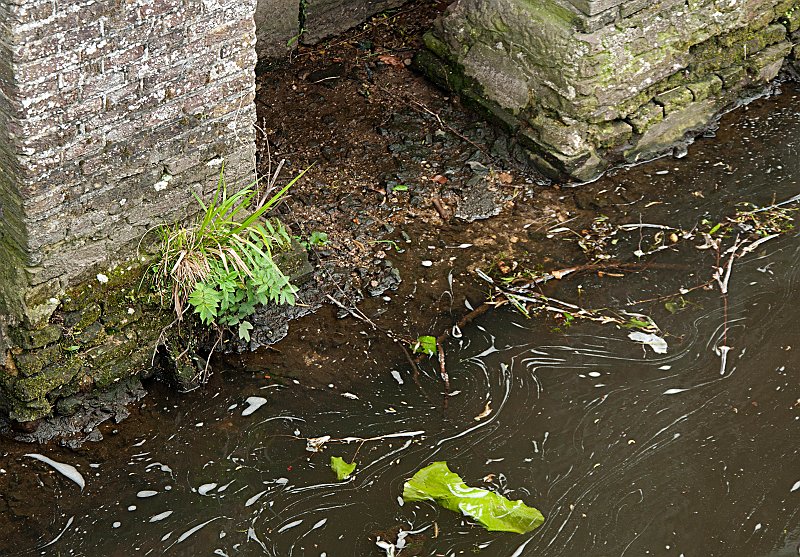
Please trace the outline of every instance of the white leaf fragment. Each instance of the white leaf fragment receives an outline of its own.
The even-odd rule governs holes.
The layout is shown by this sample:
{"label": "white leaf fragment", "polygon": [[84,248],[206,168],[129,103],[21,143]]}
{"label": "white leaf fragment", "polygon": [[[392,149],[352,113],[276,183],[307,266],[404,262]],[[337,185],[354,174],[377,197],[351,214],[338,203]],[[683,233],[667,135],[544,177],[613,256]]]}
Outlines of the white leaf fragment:
{"label": "white leaf fragment", "polygon": [[198,489],[198,493],[203,496],[207,495],[209,492],[216,488],[218,484],[216,483],[208,483],[201,485]]}
{"label": "white leaf fragment", "polygon": [[245,402],[248,406],[242,412],[242,416],[248,416],[252,414],[260,408],[267,403],[267,399],[261,397],[251,396],[246,399]]}
{"label": "white leaf fragment", "polygon": [[85,481],[83,477],[77,469],[71,465],[55,461],[45,456],[33,453],[23,455],[38,460],[52,467],[58,472],[74,482],[80,487],[82,492],[85,487]]}
{"label": "white leaf fragment", "polygon": [[651,333],[646,333],[639,331],[633,331],[628,335],[631,340],[650,346],[656,354],[666,354],[668,346],[666,341],[663,338]]}
{"label": "white leaf fragment", "polygon": [[319,437],[307,439],[307,443],[306,450],[313,453],[320,452],[326,442],[328,442],[332,437],[328,435]]}
{"label": "white leaf fragment", "polygon": [[149,521],[150,523],[157,522],[163,520],[167,518],[172,514],[173,514],[173,511],[169,510],[155,515],[150,518]]}

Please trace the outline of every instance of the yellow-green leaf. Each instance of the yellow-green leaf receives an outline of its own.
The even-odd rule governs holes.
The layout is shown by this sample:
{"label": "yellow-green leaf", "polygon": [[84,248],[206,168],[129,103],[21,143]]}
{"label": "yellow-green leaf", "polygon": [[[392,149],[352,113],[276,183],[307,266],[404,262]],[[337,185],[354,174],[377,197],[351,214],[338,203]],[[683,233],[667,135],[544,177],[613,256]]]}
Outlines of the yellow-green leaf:
{"label": "yellow-green leaf", "polygon": [[347,463],[340,457],[332,456],[331,459],[330,465],[332,469],[337,475],[337,479],[341,481],[349,478],[357,466],[357,462]]}
{"label": "yellow-green leaf", "polygon": [[490,531],[501,531],[519,533],[527,533],[541,526],[545,520],[540,511],[526,505],[521,501],[512,501],[491,491],[467,486],[458,475],[449,470],[447,463],[439,461],[420,470],[408,481],[404,484],[403,500],[407,502],[418,501],[432,501],[449,510],[461,513],[473,519]]}

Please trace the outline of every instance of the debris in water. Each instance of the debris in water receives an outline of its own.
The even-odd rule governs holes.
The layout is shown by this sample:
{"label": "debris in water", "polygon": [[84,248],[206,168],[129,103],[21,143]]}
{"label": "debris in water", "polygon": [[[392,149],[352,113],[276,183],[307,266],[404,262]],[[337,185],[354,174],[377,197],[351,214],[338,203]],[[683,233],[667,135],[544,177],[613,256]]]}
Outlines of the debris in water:
{"label": "debris in water", "polygon": [[209,484],[204,484],[200,486],[197,490],[199,494],[204,496],[217,487],[218,483],[207,483]]}
{"label": "debris in water", "polygon": [[631,340],[645,344],[651,347],[656,354],[666,354],[668,346],[666,341],[663,338],[651,333],[646,333],[639,331],[631,331],[628,336]]}
{"label": "debris in water", "polygon": [[320,452],[323,448],[324,444],[331,440],[331,436],[326,435],[320,437],[307,439],[306,451],[314,453]]}
{"label": "debris in water", "polygon": [[332,456],[330,462],[331,469],[335,472],[338,480],[341,481],[348,479],[351,475],[357,466],[356,462],[349,463],[344,461],[344,459],[340,457]]}
{"label": "debris in water", "polygon": [[467,486],[458,475],[449,470],[446,462],[440,460],[420,470],[408,481],[404,484],[403,498],[406,502],[419,501],[434,501],[444,508],[461,513],[474,519],[488,530],[521,533],[527,533],[539,527],[544,521],[544,517],[537,509],[527,506],[521,501],[512,501],[491,491]]}
{"label": "debris in water", "polygon": [[678,394],[687,391],[688,389],[675,388],[671,388],[666,390],[663,394],[665,395],[669,395]]}
{"label": "debris in water", "polygon": [[474,417],[474,421],[479,421],[488,416],[492,413],[491,403],[487,402],[484,409],[481,413]]}
{"label": "debris in water", "polygon": [[248,416],[252,414],[256,411],[261,407],[267,403],[267,399],[260,397],[253,396],[246,398],[245,403],[249,406],[242,411],[242,416]]}
{"label": "debris in water", "polygon": [[163,520],[167,518],[172,514],[173,514],[173,511],[169,510],[155,515],[150,518],[149,521],[150,523],[157,522]]}
{"label": "debris in water", "polygon": [[47,464],[66,477],[74,482],[80,487],[82,492],[85,487],[85,481],[83,477],[77,469],[71,465],[55,461],[45,456],[35,453],[30,453],[23,455],[35,459]]}

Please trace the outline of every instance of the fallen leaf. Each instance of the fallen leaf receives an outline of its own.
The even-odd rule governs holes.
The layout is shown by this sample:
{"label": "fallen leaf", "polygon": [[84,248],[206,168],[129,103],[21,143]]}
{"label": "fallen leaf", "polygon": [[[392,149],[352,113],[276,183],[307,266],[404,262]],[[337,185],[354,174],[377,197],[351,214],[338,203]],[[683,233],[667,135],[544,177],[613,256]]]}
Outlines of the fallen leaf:
{"label": "fallen leaf", "polygon": [[357,462],[348,463],[341,457],[332,456],[330,463],[331,469],[336,473],[338,481],[342,481],[348,479],[355,469],[357,465]]}
{"label": "fallen leaf", "polygon": [[485,408],[481,413],[474,417],[474,421],[479,421],[484,418],[488,416],[492,413],[492,409],[490,405],[490,402],[486,402]]}
{"label": "fallen leaf", "polygon": [[448,182],[448,178],[442,175],[436,174],[431,180],[439,184],[444,184]]}
{"label": "fallen leaf", "polygon": [[395,56],[387,54],[383,54],[378,56],[377,55],[378,60],[383,63],[390,66],[397,67],[406,67],[403,61]]}
{"label": "fallen leaf", "polygon": [[420,470],[408,481],[404,484],[403,497],[404,502],[421,501],[432,501],[449,510],[461,513],[473,519],[490,531],[500,531],[520,533],[530,532],[543,524],[545,518],[537,509],[530,507],[521,501],[512,501],[494,492],[466,485],[460,477],[449,469],[446,462],[440,461],[432,464]]}

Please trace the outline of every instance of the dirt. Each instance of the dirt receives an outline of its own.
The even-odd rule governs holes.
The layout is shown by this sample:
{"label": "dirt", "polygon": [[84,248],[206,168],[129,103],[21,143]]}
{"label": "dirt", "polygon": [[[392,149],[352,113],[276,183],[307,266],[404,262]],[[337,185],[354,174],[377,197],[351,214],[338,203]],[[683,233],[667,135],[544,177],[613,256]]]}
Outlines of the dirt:
{"label": "dirt", "polygon": [[[543,231],[582,212],[589,219],[595,210],[580,211],[571,197],[525,164],[519,147],[504,133],[481,119],[413,71],[412,55],[422,47],[422,34],[448,3],[416,1],[393,13],[384,14],[330,43],[311,48],[302,47],[289,58],[262,69],[256,81],[259,131],[259,171],[269,177],[284,160],[278,184],[310,167],[279,209],[282,219],[302,242],[315,232],[327,233],[327,243],[309,246],[316,272],[300,293],[308,309],[293,310],[297,317],[322,307],[317,316],[291,325],[293,332],[278,348],[228,359],[228,365],[250,369],[270,368],[277,376],[302,367],[318,368],[316,380],[325,384],[342,373],[331,366],[325,351],[353,342],[361,352],[388,340],[363,320],[355,338],[352,325],[333,318],[349,315],[342,307],[359,309],[365,317],[407,341],[449,326],[466,310],[464,300],[477,304],[485,297],[485,288],[475,281],[474,268],[562,266],[580,252],[569,253],[558,240],[547,240]],[[296,350],[302,357],[299,362],[285,355]],[[331,305],[328,294],[336,298],[341,306]],[[256,338],[249,348],[265,344]],[[282,336],[269,333],[267,341]],[[389,350],[389,358],[401,353]]]}

